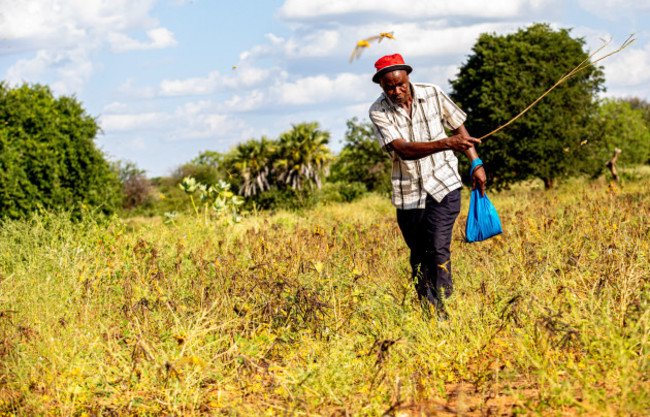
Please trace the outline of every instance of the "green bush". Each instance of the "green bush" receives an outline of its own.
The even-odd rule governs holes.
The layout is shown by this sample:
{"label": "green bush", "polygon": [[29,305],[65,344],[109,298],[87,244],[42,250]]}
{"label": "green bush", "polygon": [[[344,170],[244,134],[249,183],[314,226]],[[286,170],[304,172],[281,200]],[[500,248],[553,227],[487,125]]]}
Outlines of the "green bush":
{"label": "green bush", "polygon": [[51,209],[63,208],[79,214],[90,206],[95,206],[105,213],[112,212],[121,205],[120,184],[116,174],[93,141],[100,128],[93,117],[89,116],[75,98],[63,96],[55,98],[47,86],[25,84],[12,90],[6,83],[0,83],[0,217],[19,218],[40,208]]}
{"label": "green bush", "polygon": [[339,181],[337,182],[331,182],[325,183],[321,189],[317,191],[315,197],[317,201],[325,203],[340,202],[351,202],[365,195],[368,191],[366,185],[361,182],[355,182],[347,183],[343,181]]}
{"label": "green bush", "polygon": [[181,182],[183,178],[188,177],[194,178],[203,184],[212,185],[216,185],[220,179],[221,181],[226,177],[220,173],[217,167],[207,165],[203,165],[192,162],[177,167],[172,174],[172,178],[175,184],[177,184]]}
{"label": "green bush", "polygon": [[391,193],[391,175],[392,163],[387,153],[381,149],[379,143],[374,136],[372,124],[368,122],[359,122],[357,117],[347,121],[347,130],[345,134],[345,144],[340,154],[336,157],[331,165],[328,181],[333,182],[343,182],[347,183],[356,182],[364,183],[367,190],[383,193]]}
{"label": "green bush", "polygon": [[153,189],[149,181],[146,177],[145,171],[138,168],[136,164],[130,161],[119,161],[112,163],[112,168],[117,174],[121,185],[122,195],[122,209],[131,210],[137,207],[149,204],[153,198]]}
{"label": "green bush", "polygon": [[645,125],[644,114],[641,109],[633,109],[629,102],[619,99],[604,99],[599,104],[597,119],[595,123],[597,127],[596,131],[603,143],[600,155],[600,162],[608,161],[613,155],[614,149],[618,147],[622,151],[617,160],[617,167],[633,166],[647,162],[650,157],[650,133]]}
{"label": "green bush", "polygon": [[281,189],[275,188],[262,192],[253,197],[248,200],[245,208],[249,209],[253,208],[267,210],[276,210],[280,209],[295,210],[306,208],[313,205],[312,193],[308,190],[298,190],[288,187]]}

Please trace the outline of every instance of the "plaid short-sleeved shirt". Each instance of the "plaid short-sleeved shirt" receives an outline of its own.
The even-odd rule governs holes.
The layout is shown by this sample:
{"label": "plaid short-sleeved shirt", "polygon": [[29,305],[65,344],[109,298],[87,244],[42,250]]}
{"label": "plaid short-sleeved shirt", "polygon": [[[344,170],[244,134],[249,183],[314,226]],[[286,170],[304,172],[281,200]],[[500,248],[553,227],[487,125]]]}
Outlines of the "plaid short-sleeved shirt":
{"label": "plaid short-sleeved shirt", "polygon": [[409,209],[424,208],[427,194],[431,195],[439,203],[449,192],[462,187],[461,177],[458,172],[458,161],[452,151],[439,152],[417,160],[402,160],[389,145],[393,141],[401,138],[410,142],[422,142],[439,140],[446,137],[445,128],[452,130],[461,126],[467,115],[438,87],[431,84],[411,84],[413,93],[412,118],[408,116],[405,110],[399,106],[395,106],[384,93],[372,104],[369,113],[370,119],[374,126],[375,135],[383,149],[387,150],[392,160],[392,202],[398,209]]}

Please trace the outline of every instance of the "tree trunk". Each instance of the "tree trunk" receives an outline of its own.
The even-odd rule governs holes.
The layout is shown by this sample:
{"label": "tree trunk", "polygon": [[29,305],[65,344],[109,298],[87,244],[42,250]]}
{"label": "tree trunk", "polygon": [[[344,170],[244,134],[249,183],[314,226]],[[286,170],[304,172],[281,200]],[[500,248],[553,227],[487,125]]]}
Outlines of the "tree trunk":
{"label": "tree trunk", "polygon": [[546,190],[552,189],[553,187],[552,179],[548,178],[543,178],[544,185]]}
{"label": "tree trunk", "polygon": [[622,152],[619,148],[615,148],[614,154],[611,160],[609,161],[605,164],[610,170],[613,178],[615,182],[620,182],[620,178],[617,173],[615,165],[619,154]]}

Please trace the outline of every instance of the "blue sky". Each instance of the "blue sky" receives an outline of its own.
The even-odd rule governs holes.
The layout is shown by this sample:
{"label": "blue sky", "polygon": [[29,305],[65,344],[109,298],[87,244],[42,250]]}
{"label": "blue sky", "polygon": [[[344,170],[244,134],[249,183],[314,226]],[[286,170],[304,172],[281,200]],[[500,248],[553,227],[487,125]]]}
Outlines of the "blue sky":
{"label": "blue sky", "polygon": [[[353,117],[367,119],[367,108],[381,91],[371,81],[376,58],[399,51],[414,68],[411,80],[436,83],[446,90],[480,33],[510,33],[535,22],[546,22],[557,28],[573,28],[572,35],[585,38],[588,49],[594,50],[603,44],[601,39],[612,39],[611,51],[634,32],[637,40],[630,48],[602,62],[606,76],[607,96],[621,97],[638,96],[650,101],[650,0],[457,0],[449,3],[438,0],[237,0],[0,0],[0,75],[13,86],[23,82],[49,84],[56,94],[75,95],[103,129],[96,142],[111,159],[132,160],[150,176],[168,175],[175,167],[192,159],[202,150],[226,151],[240,141],[263,136],[276,137],[297,122],[317,121],[332,134],[331,149],[340,150],[346,121]],[[348,60],[357,40],[392,30],[396,39],[373,44],[352,64]]]}

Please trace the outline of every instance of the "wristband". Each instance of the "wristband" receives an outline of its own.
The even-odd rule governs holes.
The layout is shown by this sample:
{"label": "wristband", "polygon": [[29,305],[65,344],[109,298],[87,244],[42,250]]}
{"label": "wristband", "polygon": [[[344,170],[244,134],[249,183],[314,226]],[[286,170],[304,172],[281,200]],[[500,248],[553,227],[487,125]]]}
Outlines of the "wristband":
{"label": "wristband", "polygon": [[470,177],[471,177],[476,167],[484,165],[480,158],[477,158],[472,161],[471,166],[470,173]]}

